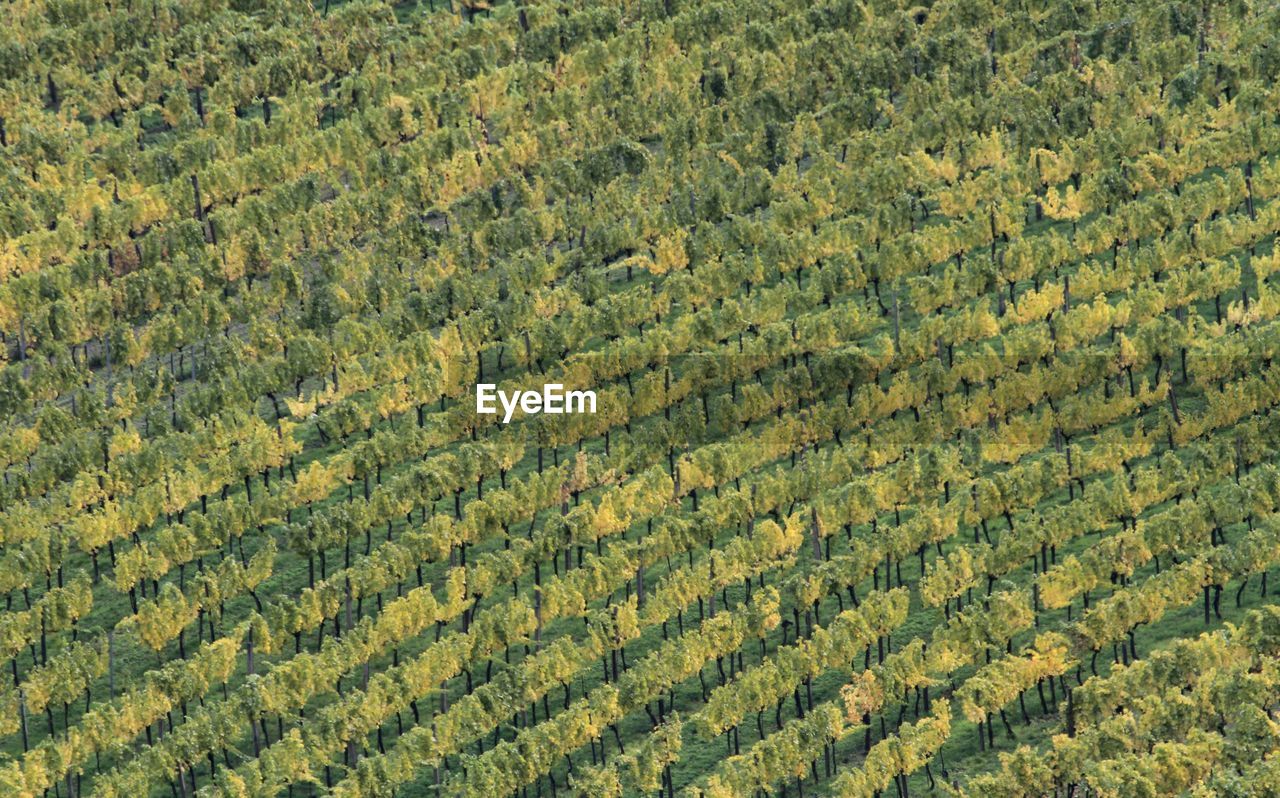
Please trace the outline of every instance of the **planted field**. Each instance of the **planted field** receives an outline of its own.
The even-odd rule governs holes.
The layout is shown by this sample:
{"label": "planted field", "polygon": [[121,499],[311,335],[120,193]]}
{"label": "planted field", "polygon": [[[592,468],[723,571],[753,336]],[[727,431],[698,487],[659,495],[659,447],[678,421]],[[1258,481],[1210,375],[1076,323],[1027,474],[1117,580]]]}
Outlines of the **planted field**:
{"label": "planted field", "polygon": [[1280,788],[1280,606],[1267,576],[1280,560],[1280,7],[1273,3],[1091,2],[660,0],[502,2],[23,0],[6,4],[0,42],[0,535],[0,795],[127,798],[470,796],[1061,796],[1270,795]]}

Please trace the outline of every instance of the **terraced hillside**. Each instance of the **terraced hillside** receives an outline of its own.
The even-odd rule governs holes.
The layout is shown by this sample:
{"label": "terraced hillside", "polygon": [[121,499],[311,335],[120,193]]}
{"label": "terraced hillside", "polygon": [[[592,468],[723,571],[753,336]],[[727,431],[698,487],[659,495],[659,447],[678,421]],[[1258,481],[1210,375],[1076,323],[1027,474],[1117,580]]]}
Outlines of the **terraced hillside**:
{"label": "terraced hillside", "polygon": [[[0,17],[0,665],[0,795],[29,797],[740,796],[1262,796],[1280,791],[1280,610],[1266,580],[1280,560],[1280,87],[1280,6],[1274,2],[890,0],[525,0],[494,4],[448,0],[8,0]],[[476,385],[531,391],[551,382],[597,395],[596,413],[481,415]]]}

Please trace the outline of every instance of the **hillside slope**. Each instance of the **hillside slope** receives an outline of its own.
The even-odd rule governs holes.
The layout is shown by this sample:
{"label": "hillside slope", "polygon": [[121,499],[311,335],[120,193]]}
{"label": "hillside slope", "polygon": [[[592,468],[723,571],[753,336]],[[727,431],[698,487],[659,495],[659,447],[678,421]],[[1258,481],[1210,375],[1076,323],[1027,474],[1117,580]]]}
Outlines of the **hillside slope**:
{"label": "hillside slope", "polygon": [[[0,794],[63,797],[735,795],[1264,795],[1278,788],[1280,613],[1266,579],[1280,559],[1280,253],[1280,7],[1274,3],[1088,2],[673,0],[474,2],[28,0],[7,4],[0,49],[0,649]],[[477,384],[507,393],[555,384],[595,394],[595,413],[477,413]]]}

